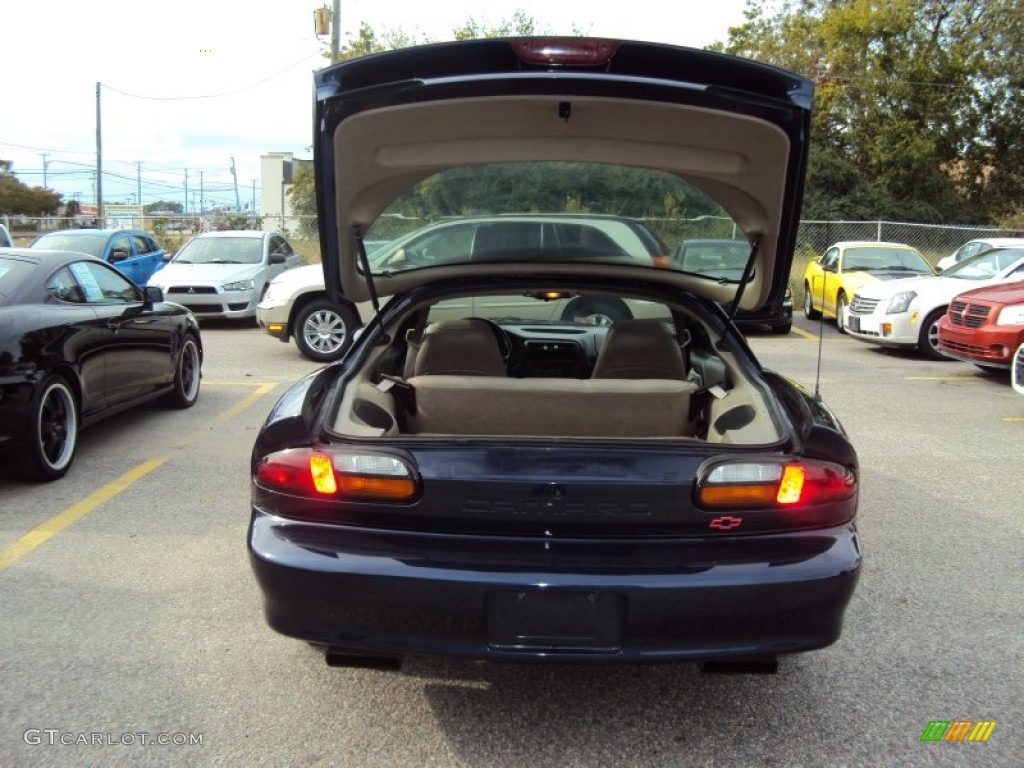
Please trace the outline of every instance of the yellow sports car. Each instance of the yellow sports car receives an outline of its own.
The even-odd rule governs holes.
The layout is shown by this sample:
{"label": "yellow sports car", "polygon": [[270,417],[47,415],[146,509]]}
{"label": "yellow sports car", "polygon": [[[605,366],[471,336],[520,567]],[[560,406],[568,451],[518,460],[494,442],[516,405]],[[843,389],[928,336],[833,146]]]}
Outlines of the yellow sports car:
{"label": "yellow sports car", "polygon": [[845,313],[854,293],[865,284],[876,281],[905,278],[936,273],[917,249],[898,243],[866,241],[845,241],[833,244],[817,259],[808,264],[804,274],[804,314],[809,319],[818,319],[823,315],[835,318],[839,332],[845,332]]}

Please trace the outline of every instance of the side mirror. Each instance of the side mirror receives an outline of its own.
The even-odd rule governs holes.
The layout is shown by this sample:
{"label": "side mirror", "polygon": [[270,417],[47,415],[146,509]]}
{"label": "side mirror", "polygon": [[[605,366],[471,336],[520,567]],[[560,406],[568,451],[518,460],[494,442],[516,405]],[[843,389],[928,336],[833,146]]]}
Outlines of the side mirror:
{"label": "side mirror", "polygon": [[164,297],[161,288],[154,286],[144,286],[145,305],[150,306],[164,302]]}
{"label": "side mirror", "polygon": [[117,250],[111,252],[109,260],[110,263],[117,263],[122,261],[129,257],[129,253],[125,251],[121,250]]}
{"label": "side mirror", "polygon": [[165,252],[162,257],[163,263],[168,263],[174,258],[175,254],[173,253]]}
{"label": "side mirror", "polygon": [[272,265],[282,264],[286,263],[287,258],[287,254],[280,252],[276,252],[271,254],[270,253],[269,262]]}

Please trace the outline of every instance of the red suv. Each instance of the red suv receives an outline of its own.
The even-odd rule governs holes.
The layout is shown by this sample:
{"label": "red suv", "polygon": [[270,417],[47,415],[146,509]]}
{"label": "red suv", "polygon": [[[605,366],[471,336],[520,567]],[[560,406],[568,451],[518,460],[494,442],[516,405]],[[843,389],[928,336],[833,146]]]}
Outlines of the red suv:
{"label": "red suv", "polygon": [[939,349],[947,356],[973,363],[984,369],[1010,370],[1015,351],[1024,341],[1024,281],[986,286],[957,295],[951,302],[946,315],[940,319],[938,326]]}

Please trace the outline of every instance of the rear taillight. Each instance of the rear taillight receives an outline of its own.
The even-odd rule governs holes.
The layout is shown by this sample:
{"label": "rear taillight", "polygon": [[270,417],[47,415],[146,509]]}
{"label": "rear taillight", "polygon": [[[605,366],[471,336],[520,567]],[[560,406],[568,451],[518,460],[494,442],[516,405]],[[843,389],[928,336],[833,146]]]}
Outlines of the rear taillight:
{"label": "rear taillight", "polygon": [[394,456],[337,450],[319,451],[308,449],[290,449],[270,454],[262,458],[256,470],[255,481],[261,486],[270,490],[322,499],[336,500],[405,502],[413,499],[418,491],[414,474],[407,464]]}
{"label": "rear taillight", "polygon": [[828,462],[804,460],[799,462],[753,461],[720,463],[710,467],[698,482],[697,503],[704,508],[740,510],[802,508],[813,505],[848,500],[857,493],[856,476],[848,468]]}
{"label": "rear taillight", "polygon": [[520,60],[527,64],[545,66],[598,66],[606,64],[618,49],[618,42],[605,39],[542,37],[540,38],[521,38],[513,40],[513,46]]}

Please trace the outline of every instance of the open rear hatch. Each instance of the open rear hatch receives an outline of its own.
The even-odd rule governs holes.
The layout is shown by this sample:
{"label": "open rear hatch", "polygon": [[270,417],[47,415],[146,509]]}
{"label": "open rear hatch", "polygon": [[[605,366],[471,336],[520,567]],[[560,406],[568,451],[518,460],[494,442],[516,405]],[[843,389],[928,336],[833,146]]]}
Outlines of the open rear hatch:
{"label": "open rear hatch", "polygon": [[[750,311],[780,306],[787,286],[802,194],[812,90],[810,81],[778,69],[709,52],[644,43],[578,38],[524,38],[464,41],[363,57],[317,72],[315,157],[320,231],[327,291],[357,302],[400,293],[420,285],[456,277],[511,274],[616,276],[626,280],[653,280]],[[660,261],[565,258],[563,253],[517,253],[502,259],[477,260],[460,253],[415,268],[395,269],[366,258],[360,241],[377,221],[408,215],[392,205],[431,177],[458,169],[557,163],[645,169],[676,178],[707,196],[732,220],[734,231],[750,245],[751,260],[740,279],[712,279]],[[541,186],[558,174],[538,174]],[[518,213],[510,208],[487,213]]]}

